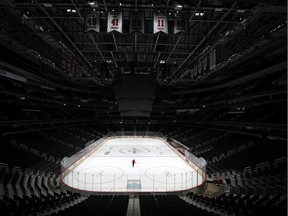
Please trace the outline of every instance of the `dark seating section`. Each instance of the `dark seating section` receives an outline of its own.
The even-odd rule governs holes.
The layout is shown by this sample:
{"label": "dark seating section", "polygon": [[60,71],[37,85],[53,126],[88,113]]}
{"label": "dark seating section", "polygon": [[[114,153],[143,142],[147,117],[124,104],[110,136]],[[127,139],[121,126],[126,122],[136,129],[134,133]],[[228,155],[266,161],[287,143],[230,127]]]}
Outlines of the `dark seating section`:
{"label": "dark seating section", "polygon": [[52,129],[43,131],[43,133],[47,134],[52,137],[56,138],[56,140],[60,141],[65,145],[69,144],[73,146],[78,146],[76,147],[82,148],[86,146],[84,145],[88,142],[86,140],[82,140],[82,139],[78,137],[78,138],[71,133],[70,133],[66,131],[62,128],[58,128],[56,129]]}
{"label": "dark seating section", "polygon": [[254,104],[247,107],[244,109],[248,109],[245,113],[238,118],[237,121],[244,122],[259,122],[270,123],[285,124],[287,120],[287,118],[286,101],[285,101],[279,100],[281,101],[277,101],[268,103]]}
{"label": "dark seating section", "polygon": [[34,152],[34,153],[29,151],[29,150],[19,148],[19,147],[13,145],[6,141],[2,139],[0,140],[1,144],[1,155],[0,162],[4,163],[9,164],[10,167],[17,166],[23,168],[28,168],[33,166],[38,163],[39,163],[44,160],[43,159],[39,153]]}
{"label": "dark seating section", "polygon": [[27,169],[23,170],[18,167],[14,167],[10,170],[7,164],[1,163],[0,166],[0,185],[1,189],[0,193],[0,197],[7,196],[11,197],[15,195],[22,197],[23,196],[27,196],[45,194],[52,193],[59,189],[59,180],[60,168],[59,164],[54,164],[50,163],[50,167],[46,166],[47,170],[45,171]]}
{"label": "dark seating section", "polygon": [[90,132],[84,130],[81,128],[75,127],[71,127],[73,128],[67,128],[66,131],[67,131],[75,135],[75,136],[88,142],[88,141],[93,140],[97,137],[96,136],[94,133],[96,132],[92,133],[88,133]]}
{"label": "dark seating section", "polygon": [[[276,140],[272,140],[264,138],[259,140],[252,146],[251,147],[244,150],[236,153],[231,156],[227,156],[220,161],[218,162],[223,166],[227,166],[231,168],[232,169],[243,170],[245,166],[250,166],[254,167],[257,164],[264,162],[268,162],[272,163],[275,159],[283,157],[287,156],[286,155],[287,149],[287,145],[286,141]],[[238,162],[241,161],[241,163]]]}
{"label": "dark seating section", "polygon": [[15,140],[17,143],[21,143],[28,146],[29,147],[37,150],[40,152],[47,153],[45,154],[53,156],[56,158],[62,158],[74,151],[74,148],[71,148],[71,146],[64,145],[52,139],[47,138],[43,135],[39,133],[35,132],[31,132],[27,133],[16,134],[11,137],[11,139]]}
{"label": "dark seating section", "polygon": [[209,216],[218,215],[207,211],[187,203],[176,195],[139,195],[141,215],[144,216],[152,216],[169,215],[173,216],[180,215],[185,216],[190,215],[205,216]]}
{"label": "dark seating section", "polygon": [[211,140],[204,145],[202,149],[200,149],[193,153],[199,157],[202,157],[209,161],[213,159],[213,157],[216,157],[222,155],[220,154],[225,154],[230,151],[234,149],[237,150],[240,146],[245,145],[247,146],[251,141],[253,143],[260,139],[257,137],[238,134],[227,134],[227,133],[222,136],[219,136],[215,139]]}
{"label": "dark seating section", "polygon": [[24,196],[21,198],[17,196],[13,196],[13,198],[10,198],[6,196],[1,199],[0,202],[0,207],[1,215],[37,215],[41,214],[44,215],[45,211],[48,211],[69,203],[75,200],[80,197],[80,195],[75,193],[67,192],[62,192],[60,193],[56,193],[45,195],[36,196],[34,195],[30,197],[28,196]]}
{"label": "dark seating section", "polygon": [[51,215],[60,215],[58,216],[65,215],[105,215],[126,216],[127,212],[129,197],[128,195],[91,195],[85,200],[84,201],[64,210],[60,210],[58,213],[54,213]]}
{"label": "dark seating section", "polygon": [[228,194],[223,194],[217,197],[213,198],[206,197],[202,195],[198,195],[194,193],[188,193],[187,196],[192,202],[195,205],[200,205],[205,208],[217,211],[220,211],[221,215],[250,215],[257,216],[270,215],[274,215],[285,216],[287,209],[287,196],[273,195],[272,196],[266,195],[260,195],[232,194],[234,193]]}

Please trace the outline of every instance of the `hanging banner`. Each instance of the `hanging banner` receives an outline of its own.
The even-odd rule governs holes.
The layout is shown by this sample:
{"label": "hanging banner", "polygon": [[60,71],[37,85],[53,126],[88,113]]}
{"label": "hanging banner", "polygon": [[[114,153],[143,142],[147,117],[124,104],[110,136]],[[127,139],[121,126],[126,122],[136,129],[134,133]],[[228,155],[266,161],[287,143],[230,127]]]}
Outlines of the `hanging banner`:
{"label": "hanging banner", "polygon": [[85,16],[85,32],[87,32],[91,30],[92,31],[99,32],[100,30],[100,13],[98,12],[94,12],[92,13],[87,13]]}
{"label": "hanging banner", "polygon": [[210,70],[212,70],[216,68],[216,51],[214,48],[209,54],[209,60]]}
{"label": "hanging banner", "polygon": [[202,59],[199,59],[198,62],[198,72],[201,73],[202,71]]}
{"label": "hanging banner", "polygon": [[179,13],[175,13],[174,16],[174,34],[181,33],[179,32],[186,33],[187,33],[188,25],[188,20],[186,14]]}
{"label": "hanging banner", "polygon": [[203,70],[206,71],[207,69],[207,55],[204,55],[203,60]]}
{"label": "hanging banner", "polygon": [[116,31],[120,32],[121,34],[122,32],[122,12],[108,12],[107,25],[107,32]]}
{"label": "hanging banner", "polygon": [[153,33],[156,34],[154,33],[162,32],[168,34],[168,21],[167,14],[163,13],[154,13],[154,29]]}
{"label": "hanging banner", "polygon": [[200,72],[198,70],[198,63],[196,61],[194,67],[195,71],[195,75],[198,76]]}
{"label": "hanging banner", "polygon": [[192,79],[196,78],[196,76],[197,70],[196,72],[197,69],[195,65],[196,64],[193,64],[191,70],[190,76]]}
{"label": "hanging banner", "polygon": [[144,13],[142,12],[131,12],[130,15],[130,33],[135,32],[139,32],[144,33]]}

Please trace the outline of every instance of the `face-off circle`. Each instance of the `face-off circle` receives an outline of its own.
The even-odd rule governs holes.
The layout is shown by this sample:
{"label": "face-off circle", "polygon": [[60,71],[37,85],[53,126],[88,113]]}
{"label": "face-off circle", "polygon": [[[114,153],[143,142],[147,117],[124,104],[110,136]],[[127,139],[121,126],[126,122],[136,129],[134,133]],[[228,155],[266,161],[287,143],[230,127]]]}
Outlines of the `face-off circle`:
{"label": "face-off circle", "polygon": [[[81,171],[73,173],[74,178],[78,181],[87,184],[102,184],[116,181],[123,177],[124,173],[125,172],[121,169],[117,167],[107,166],[98,166],[94,167],[89,167],[81,170]],[[86,178],[85,176],[86,174]]]}
{"label": "face-off circle", "polygon": [[[180,184],[187,181],[191,181],[192,179],[192,173],[184,169],[178,167],[162,166],[158,166],[156,167],[152,167],[146,170],[145,172],[145,176],[151,180],[160,183],[174,184],[174,179],[178,179],[177,180],[175,184]],[[170,180],[167,183],[166,179]],[[158,176],[160,177],[161,175],[161,178],[157,178]],[[162,177],[165,176],[165,178]]]}

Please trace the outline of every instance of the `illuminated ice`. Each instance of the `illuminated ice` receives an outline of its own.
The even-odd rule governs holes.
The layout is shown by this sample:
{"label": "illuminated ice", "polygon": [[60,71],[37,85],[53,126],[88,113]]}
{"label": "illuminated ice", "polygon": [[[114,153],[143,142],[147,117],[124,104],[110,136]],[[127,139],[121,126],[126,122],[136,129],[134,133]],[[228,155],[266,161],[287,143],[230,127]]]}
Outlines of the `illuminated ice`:
{"label": "illuminated ice", "polygon": [[[78,165],[63,178],[63,182],[69,186],[78,189],[87,191],[118,192],[136,191],[147,192],[179,191],[189,189],[201,184],[203,177],[191,166],[171,146],[162,139],[142,137],[124,137],[122,138],[110,138],[105,141],[99,146],[92,151],[91,155]],[[132,159],[136,160],[135,167],[132,166]]]}

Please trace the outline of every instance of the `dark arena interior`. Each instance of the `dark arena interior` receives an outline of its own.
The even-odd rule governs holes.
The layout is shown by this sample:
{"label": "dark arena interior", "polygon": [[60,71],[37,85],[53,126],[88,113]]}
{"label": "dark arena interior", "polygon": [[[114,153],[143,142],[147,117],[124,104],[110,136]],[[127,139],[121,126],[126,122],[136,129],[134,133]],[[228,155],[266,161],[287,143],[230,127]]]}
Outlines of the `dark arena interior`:
{"label": "dark arena interior", "polygon": [[[215,215],[232,216],[287,216],[287,1],[279,0],[126,0],[0,0],[0,211],[1,215],[15,216],[34,215],[89,215],[142,216],[175,215],[211,216]],[[96,177],[92,172],[89,185],[93,188],[88,192],[86,172],[82,175],[85,189],[74,188],[76,182],[81,180],[74,169],[94,153],[101,148],[103,137],[162,138],[167,144],[167,149],[192,169],[189,181],[182,176],[178,178],[165,166],[165,179],[159,183],[153,180],[159,169],[155,169],[148,180],[153,182],[152,190],[143,191],[141,185],[148,174],[140,179],[129,180],[124,191],[117,192],[115,188],[115,173],[111,173],[113,191],[105,191],[102,174],[108,171],[104,167]],[[154,152],[145,143],[130,148],[122,148],[116,154],[132,156],[154,154],[153,160],[159,160],[165,165],[165,152],[158,146]],[[106,161],[120,167],[125,165],[113,163],[112,151],[106,151]],[[137,157],[133,171],[142,165]],[[167,183],[174,176],[174,185]],[[162,192],[155,187],[163,187]]]}

